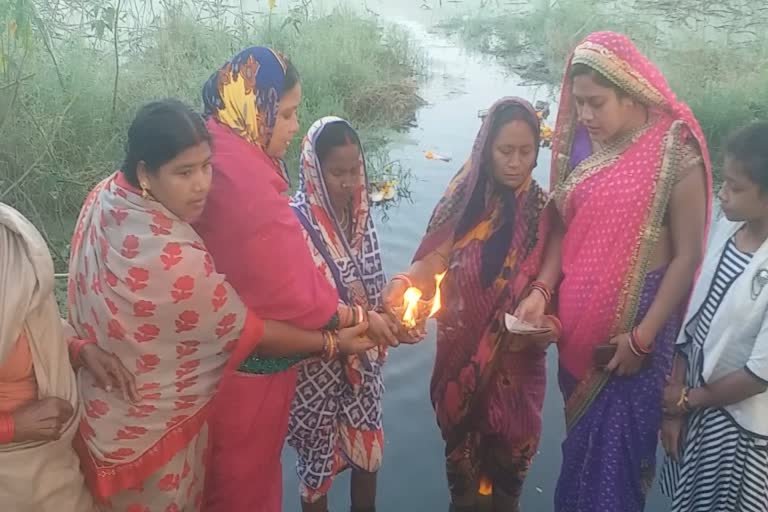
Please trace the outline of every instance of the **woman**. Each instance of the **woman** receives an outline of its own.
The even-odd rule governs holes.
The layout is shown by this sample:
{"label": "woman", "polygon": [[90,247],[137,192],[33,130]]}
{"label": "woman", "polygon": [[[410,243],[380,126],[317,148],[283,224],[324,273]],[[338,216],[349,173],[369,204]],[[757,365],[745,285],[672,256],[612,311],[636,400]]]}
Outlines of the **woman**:
{"label": "woman", "polygon": [[[336,475],[347,467],[352,466],[351,500],[353,512],[375,511],[376,474],[382,462],[383,442],[381,401],[383,393],[382,368],[386,355],[384,348],[376,348],[366,354],[327,361],[312,358],[300,366],[296,393],[292,406],[288,441],[298,452],[298,471],[303,510],[326,512],[327,494]],[[369,211],[368,188],[364,157],[357,133],[345,120],[327,116],[313,124],[303,144],[298,189],[292,205],[301,224],[314,261],[337,291],[342,302],[362,306],[368,313],[371,325],[386,321],[374,311],[379,305],[381,291],[385,283],[377,234]],[[381,330],[390,344],[398,343],[385,325]]]}
{"label": "woman", "polygon": [[[672,346],[680,325],[681,314],[702,256],[702,245],[709,220],[711,179],[706,146],[699,126],[689,109],[677,100],[658,70],[623,35],[605,32],[592,34],[576,47],[568,63],[553,146],[552,188],[561,220],[552,238],[539,279],[558,294],[558,315],[564,327],[559,345],[560,385],[566,401],[567,436],[563,444],[563,461],[555,499],[557,512],[619,511],[634,512],[642,510],[653,478],[661,412],[658,407],[665,378],[671,368]],[[534,292],[521,303],[518,313],[522,318],[534,318],[545,309],[542,295]]]}
{"label": "woman", "polygon": [[[267,48],[253,47],[242,51],[212,76],[203,89],[206,123],[212,137],[214,149],[212,162],[215,174],[205,213],[196,226],[217,264],[250,309],[260,316],[284,321],[305,329],[337,328],[366,322],[358,309],[339,305],[337,292],[315,265],[287,197],[288,179],[282,160],[298,127],[297,112],[301,98],[301,87],[297,71],[286,59]],[[261,354],[250,357],[222,382],[212,423],[212,445],[209,476],[206,486],[206,510],[227,512],[241,510],[280,511],[282,504],[282,474],[280,456],[288,427],[289,413],[296,385],[296,365],[303,356],[268,358]],[[375,339],[383,339],[378,333],[370,333]]]}
{"label": "woman", "polygon": [[414,285],[430,296],[435,290],[435,275],[447,271],[442,284],[443,308],[438,315],[437,355],[431,382],[431,398],[446,446],[447,474],[454,510],[474,510],[481,478],[492,482],[494,511],[517,510],[523,482],[541,434],[541,411],[545,388],[545,347],[554,335],[550,332],[540,340],[503,340],[505,316],[530,289],[540,286],[532,281],[537,276],[550,223],[546,195],[532,178],[539,147],[540,128],[537,114],[526,100],[505,97],[491,108],[479,132],[470,159],[455,177],[436,207],[408,274],[397,275],[385,290],[385,300],[390,306],[401,303],[406,286]]}
{"label": "woman", "polygon": [[65,342],[65,333],[53,293],[54,286],[53,265],[47,246],[38,231],[19,212],[0,202],[0,324],[0,502],[5,510],[17,512],[51,512],[61,510],[76,512],[93,512],[93,502],[86,488],[71,444],[77,430],[79,402],[76,383]]}
{"label": "woman", "polygon": [[768,338],[768,266],[768,123],[762,122],[744,128],[733,136],[727,145],[722,187],[718,195],[726,218],[719,221],[709,246],[701,276],[696,284],[683,329],[677,341],[677,353],[672,377],[664,392],[662,439],[668,458],[662,477],[662,489],[673,501],[673,512],[694,512],[700,510],[737,510],[741,512],[765,512],[768,508]]}
{"label": "woman", "polygon": [[207,422],[212,396],[228,364],[230,369],[241,363],[259,343],[259,350],[271,354],[311,353],[366,350],[373,344],[356,338],[367,326],[345,333],[310,333],[271,321],[265,322],[249,311],[216,268],[203,243],[190,225],[203,211],[211,180],[211,140],[201,117],[177,100],[167,100],[148,104],[140,110],[129,130],[126,156],[122,169],[100,183],[89,195],[80,214],[72,244],[69,295],[70,322],[81,337],[107,349],[135,373],[135,391],[126,395],[98,385],[91,373],[79,372],[78,380],[85,411],[76,442],[88,484],[105,511],[199,510],[202,499],[207,441]]}

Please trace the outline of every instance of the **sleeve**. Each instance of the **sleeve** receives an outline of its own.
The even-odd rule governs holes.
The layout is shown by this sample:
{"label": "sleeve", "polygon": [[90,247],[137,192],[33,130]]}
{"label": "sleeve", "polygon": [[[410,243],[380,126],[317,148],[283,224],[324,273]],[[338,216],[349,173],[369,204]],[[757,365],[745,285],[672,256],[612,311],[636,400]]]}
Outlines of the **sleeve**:
{"label": "sleeve", "polygon": [[750,357],[745,366],[745,370],[763,384],[768,385],[768,318],[764,318],[763,323],[758,335]]}

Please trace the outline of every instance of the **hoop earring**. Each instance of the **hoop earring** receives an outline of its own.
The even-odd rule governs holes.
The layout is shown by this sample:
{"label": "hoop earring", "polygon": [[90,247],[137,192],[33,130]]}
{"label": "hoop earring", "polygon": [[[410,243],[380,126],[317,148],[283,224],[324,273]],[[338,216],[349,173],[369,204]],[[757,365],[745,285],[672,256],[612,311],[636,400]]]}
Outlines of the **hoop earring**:
{"label": "hoop earring", "polygon": [[142,192],[141,194],[142,198],[146,200],[147,199],[149,198],[149,193],[145,183],[141,183],[141,188]]}

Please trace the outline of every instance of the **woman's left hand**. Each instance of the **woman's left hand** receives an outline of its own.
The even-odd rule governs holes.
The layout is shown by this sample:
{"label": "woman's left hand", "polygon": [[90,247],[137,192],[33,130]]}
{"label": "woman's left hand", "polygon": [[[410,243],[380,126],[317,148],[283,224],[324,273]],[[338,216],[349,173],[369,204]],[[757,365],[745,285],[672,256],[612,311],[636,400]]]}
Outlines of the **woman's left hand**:
{"label": "woman's left hand", "polygon": [[368,336],[381,346],[397,346],[399,343],[396,337],[396,328],[393,329],[393,327],[385,314],[380,314],[374,311],[370,311],[368,314],[369,329],[368,327]]}
{"label": "woman's left hand", "polygon": [[617,346],[616,353],[606,367],[607,370],[619,376],[632,376],[639,372],[644,362],[645,356],[639,356],[634,353],[630,347],[630,336],[628,332],[617,336],[612,339],[610,343]]}
{"label": "woman's left hand", "polygon": [[94,376],[96,380],[107,392],[111,392],[113,388],[119,389],[124,399],[135,403],[140,401],[141,397],[137,389],[134,375],[127,369],[116,355],[107,352],[94,343],[88,343],[80,350],[79,361]]}

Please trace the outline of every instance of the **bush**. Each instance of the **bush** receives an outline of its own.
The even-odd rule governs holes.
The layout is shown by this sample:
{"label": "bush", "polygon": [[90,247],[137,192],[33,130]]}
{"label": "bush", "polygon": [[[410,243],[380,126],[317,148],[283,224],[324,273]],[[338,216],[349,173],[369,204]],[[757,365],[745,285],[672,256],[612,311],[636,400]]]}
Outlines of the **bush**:
{"label": "bush", "polygon": [[[40,228],[52,249],[58,272],[65,271],[72,228],[84,197],[94,184],[120,166],[126,129],[139,106],[152,99],[175,96],[200,109],[202,85],[215,70],[240,49],[253,44],[268,44],[284,52],[295,63],[302,77],[304,96],[300,112],[302,134],[315,119],[328,114],[343,116],[362,129],[363,140],[370,132],[370,155],[382,153],[380,131],[407,123],[420,102],[416,88],[423,69],[423,58],[404,32],[380,26],[377,22],[339,9],[329,14],[292,19],[293,24],[283,26],[283,18],[253,14],[233,18],[230,11],[215,10],[221,1],[180,3],[148,21],[146,14],[130,12],[116,14],[105,7],[63,13],[37,10],[30,0],[14,0],[19,11],[7,10],[0,0],[0,41],[13,44],[0,44],[0,199],[21,210]],[[289,168],[295,175],[299,143],[295,141],[288,158]],[[87,19],[73,25],[70,19]],[[115,81],[116,62],[120,73]]]}

